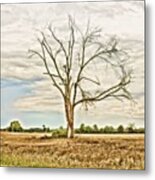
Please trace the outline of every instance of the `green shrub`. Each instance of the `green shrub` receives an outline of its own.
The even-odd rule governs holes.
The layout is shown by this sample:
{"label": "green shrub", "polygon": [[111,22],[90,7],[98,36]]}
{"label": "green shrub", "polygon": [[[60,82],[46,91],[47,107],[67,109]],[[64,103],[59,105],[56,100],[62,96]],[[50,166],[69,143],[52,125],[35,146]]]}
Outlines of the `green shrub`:
{"label": "green shrub", "polygon": [[99,129],[97,125],[95,123],[93,126],[93,132],[95,133],[99,132]]}
{"label": "green shrub", "polygon": [[87,134],[92,133],[93,129],[89,126],[85,126],[84,133],[89,133]]}
{"label": "green shrub", "polygon": [[117,129],[118,134],[119,133],[123,133],[124,132],[124,128],[123,125],[119,125]]}
{"label": "green shrub", "polygon": [[8,131],[17,132],[22,132],[23,129],[19,121],[17,120],[15,120],[11,122],[9,128],[8,126]]}
{"label": "green shrub", "polygon": [[126,129],[127,132],[130,133],[134,133],[135,131],[135,124],[134,123],[130,123]]}
{"label": "green shrub", "polygon": [[79,130],[80,133],[84,133],[85,131],[85,125],[83,124],[81,124]]}
{"label": "green shrub", "polygon": [[64,129],[57,129],[52,132],[52,137],[55,138],[60,138],[67,137],[67,131]]}
{"label": "green shrub", "polygon": [[114,133],[115,131],[115,129],[111,126],[105,126],[104,129],[104,133]]}

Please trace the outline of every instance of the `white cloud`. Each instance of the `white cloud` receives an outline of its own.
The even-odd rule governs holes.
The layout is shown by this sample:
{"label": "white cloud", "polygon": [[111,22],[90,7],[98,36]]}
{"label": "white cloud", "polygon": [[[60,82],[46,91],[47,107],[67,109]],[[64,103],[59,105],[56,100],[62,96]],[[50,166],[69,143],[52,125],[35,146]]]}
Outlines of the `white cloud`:
{"label": "white cloud", "polygon": [[[80,28],[85,28],[88,19],[90,18],[92,26],[97,26],[101,27],[103,31],[103,35],[110,36],[115,34],[119,37],[121,46],[129,52],[130,58],[130,66],[134,71],[134,81],[131,85],[130,88],[138,102],[137,106],[133,108],[129,103],[125,102],[124,105],[115,101],[110,101],[104,102],[97,106],[92,114],[99,116],[104,116],[107,112],[107,117],[111,114],[117,114],[124,117],[131,116],[134,118],[139,118],[143,119],[144,113],[144,103],[143,99],[144,93],[144,20],[144,13],[143,8],[144,2],[96,2],[92,3],[77,3],[43,4],[21,4],[11,5],[3,4],[1,10],[2,18],[2,48],[1,46],[2,54],[2,79],[19,80],[21,81],[28,80],[33,82],[27,86],[31,89],[31,93],[26,94],[15,102],[14,106],[22,111],[63,111],[61,98],[59,94],[51,84],[48,78],[43,75],[45,69],[42,62],[37,58],[28,59],[28,49],[33,48],[38,48],[36,44],[36,29],[44,29],[50,21],[55,26],[60,28],[59,33],[63,35],[66,31],[65,25],[67,22],[67,18],[68,14],[72,15],[75,19]],[[88,71],[88,75],[98,71],[99,77],[104,83],[104,88],[109,87],[110,83],[115,82],[116,78],[109,70],[106,74],[101,75],[102,67],[99,63],[95,65],[92,71]],[[34,79],[43,79],[39,82]],[[87,88],[92,85],[87,84]]]}

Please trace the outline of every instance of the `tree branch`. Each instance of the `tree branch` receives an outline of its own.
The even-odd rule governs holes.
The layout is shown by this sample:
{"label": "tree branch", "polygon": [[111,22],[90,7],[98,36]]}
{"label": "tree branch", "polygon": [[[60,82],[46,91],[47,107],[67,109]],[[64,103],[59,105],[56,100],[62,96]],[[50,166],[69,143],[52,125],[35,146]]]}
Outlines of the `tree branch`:
{"label": "tree branch", "polygon": [[[74,103],[74,107],[81,103],[86,102],[94,101],[94,102],[103,100],[104,99],[113,95],[117,96],[118,95],[114,93],[116,93],[120,91],[120,90],[124,90],[125,89],[125,85],[126,86],[130,83],[130,79],[126,80],[127,76],[126,78],[124,77],[121,81],[121,82],[110,88],[92,97],[84,98],[83,98],[80,100]],[[129,100],[131,98],[127,93],[122,95],[125,97],[128,97]]]}
{"label": "tree branch", "polygon": [[50,74],[52,73],[48,74],[50,73],[43,73],[43,74],[52,76],[56,78],[59,78],[59,76],[55,74]]}
{"label": "tree branch", "polygon": [[46,38],[42,32],[43,37],[43,41],[41,42],[40,43],[41,46],[44,46],[47,52],[51,58],[51,60],[52,60],[58,75],[62,82],[64,82],[64,80],[59,70],[56,59],[53,55],[52,50],[47,41]]}
{"label": "tree branch", "polygon": [[75,42],[75,32],[72,18],[69,16],[69,27],[71,32],[70,33],[70,38],[68,47],[68,51],[69,65],[69,74],[72,67],[73,57],[74,46]]}
{"label": "tree branch", "polygon": [[97,85],[100,85],[100,82],[87,77],[84,76],[80,78],[79,81],[79,82],[83,80],[89,81]]}
{"label": "tree branch", "polygon": [[[42,41],[38,40],[41,46],[42,53],[32,50],[31,51],[32,55],[30,56],[36,55],[43,60],[47,72],[43,74],[49,75],[55,87],[59,90],[63,97],[65,101],[70,103],[73,108],[79,104],[84,103],[86,108],[90,104],[94,102],[100,101],[106,98],[111,97],[121,100],[123,98],[131,100],[132,98],[131,93],[128,91],[127,86],[131,81],[131,72],[127,71],[125,65],[125,60],[118,57],[120,56],[124,58],[126,54],[121,50],[118,50],[116,46],[118,43],[116,39],[112,38],[109,43],[105,45],[101,42],[97,40],[100,36],[101,29],[97,28],[90,29],[89,22],[84,33],[82,33],[78,26],[74,23],[71,17],[69,17],[69,29],[68,40],[64,42],[55,33],[51,26],[48,28],[50,36],[54,45],[49,42],[46,35],[42,32],[41,32],[43,39]],[[99,91],[93,94],[85,90],[81,85],[83,81],[88,81],[96,85],[100,85],[99,79],[94,79],[90,77],[85,76],[84,73],[86,69],[94,60],[104,60],[104,63],[108,64],[117,71],[120,79],[119,83],[116,84],[105,90]],[[74,56],[78,57],[79,66],[77,69],[75,78],[73,78],[73,74],[71,73],[74,69],[73,64]],[[57,60],[60,55],[63,55],[64,63],[60,68]],[[49,66],[46,56],[50,58],[52,62],[55,72],[53,73]],[[76,36],[80,39],[75,47],[76,39],[75,33],[80,33],[81,37]],[[88,57],[85,56],[91,51],[92,51]],[[75,51],[76,47],[80,50],[77,52]],[[77,97],[79,92],[81,97]],[[56,45],[56,49],[52,46]],[[112,60],[116,60],[115,62]]]}
{"label": "tree branch", "polygon": [[[101,57],[101,55],[115,53],[117,52],[116,46],[116,42],[114,45],[112,45],[111,49],[107,50],[109,49],[102,49],[104,48],[100,43],[100,48],[97,48],[97,49],[94,54],[95,55],[92,55],[85,63],[85,53],[86,47],[88,42],[92,43],[92,40],[100,35],[97,34],[101,31],[100,29],[96,29],[90,32],[89,33],[88,26],[86,32],[85,38],[83,35],[82,37],[83,41],[82,42],[82,52],[81,63],[79,71],[77,77],[77,79],[74,86],[74,90],[73,103],[75,103],[77,94],[77,90],[78,84],[82,79],[87,79],[88,81],[88,78],[81,78],[81,75],[87,65],[91,62],[96,58],[102,58],[106,62],[112,65],[114,65],[109,61],[107,61],[109,60],[103,57]],[[89,79],[90,81],[95,83],[95,84],[99,85],[99,83]]]}
{"label": "tree branch", "polygon": [[54,86],[58,89],[62,96],[65,98],[65,95],[62,89],[61,88],[56,82],[53,75],[51,74],[49,69],[48,66],[46,59],[45,51],[42,45],[43,44],[39,44],[41,45],[42,52],[42,56],[39,52],[33,50],[29,50],[29,52],[32,52],[35,56],[35,54],[40,57],[43,61],[46,69],[47,71],[47,73],[50,77],[52,81]]}
{"label": "tree branch", "polygon": [[48,28],[51,33],[52,36],[54,40],[58,43],[62,50],[64,54],[66,59],[66,64],[68,68],[69,66],[69,62],[67,53],[65,48],[63,44],[60,39],[59,40],[50,26],[49,28]]}

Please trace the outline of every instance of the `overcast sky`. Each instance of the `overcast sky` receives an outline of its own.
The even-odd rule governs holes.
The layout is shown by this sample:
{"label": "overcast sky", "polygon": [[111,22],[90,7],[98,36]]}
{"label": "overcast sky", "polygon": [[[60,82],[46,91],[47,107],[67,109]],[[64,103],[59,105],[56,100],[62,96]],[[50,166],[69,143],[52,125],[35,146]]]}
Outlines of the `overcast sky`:
{"label": "overcast sky", "polygon": [[[102,36],[105,37],[116,36],[119,40],[120,46],[128,51],[130,57],[129,62],[130,66],[134,71],[134,78],[132,84],[128,87],[132,93],[135,100],[136,100],[136,104],[128,101],[120,102],[116,100],[108,100],[98,104],[91,108],[86,112],[81,108],[79,107],[76,112],[76,118],[75,125],[79,126],[80,123],[91,124],[98,124],[99,126],[110,125],[116,126],[120,124],[126,125],[130,123],[135,123],[136,126],[144,126],[144,1],[122,1],[118,2],[67,3],[25,4],[3,4],[1,8],[1,46],[2,76],[1,75],[2,83],[1,89],[2,93],[2,111],[1,117],[2,119],[2,127],[8,126],[10,119],[20,119],[24,127],[47,125],[51,127],[65,126],[66,124],[64,119],[62,101],[58,92],[52,87],[48,78],[43,75],[45,70],[41,60],[34,58],[28,59],[28,49],[35,48],[37,47],[36,38],[38,34],[38,30],[44,30],[51,22],[54,27],[58,28],[60,34],[66,34],[67,17],[70,15],[74,18],[78,26],[83,30],[85,29],[88,19],[89,19],[92,27],[96,26],[102,28]],[[114,81],[114,75],[111,75],[111,71],[107,71],[104,79],[104,86],[107,87]],[[95,70],[100,74],[105,71],[100,64],[96,63],[95,67],[89,73],[94,74]]]}

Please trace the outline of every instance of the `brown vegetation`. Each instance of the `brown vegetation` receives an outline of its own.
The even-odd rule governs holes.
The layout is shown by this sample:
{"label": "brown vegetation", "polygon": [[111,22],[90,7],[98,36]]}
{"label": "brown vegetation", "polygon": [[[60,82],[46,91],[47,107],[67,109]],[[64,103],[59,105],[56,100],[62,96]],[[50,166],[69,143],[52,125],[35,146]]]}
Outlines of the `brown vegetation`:
{"label": "brown vegetation", "polygon": [[144,135],[114,135],[84,136],[79,136],[72,139],[56,138],[58,139],[52,138],[49,134],[25,133],[15,133],[1,132],[1,166],[12,166],[35,167],[41,167],[64,168],[92,168],[115,169],[144,169]]}

